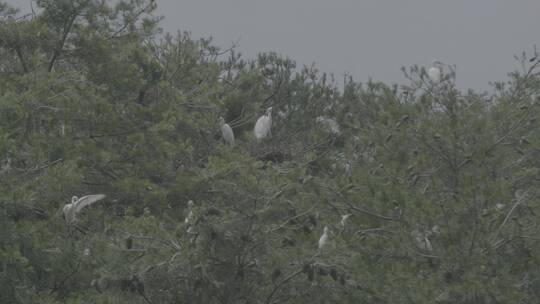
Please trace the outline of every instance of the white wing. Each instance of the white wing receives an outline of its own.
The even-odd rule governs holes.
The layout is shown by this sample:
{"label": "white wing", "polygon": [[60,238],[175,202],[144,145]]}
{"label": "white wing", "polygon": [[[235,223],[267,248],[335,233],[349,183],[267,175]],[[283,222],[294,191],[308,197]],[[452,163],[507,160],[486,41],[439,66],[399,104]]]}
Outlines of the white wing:
{"label": "white wing", "polygon": [[75,204],[74,206],[75,210],[75,213],[79,213],[83,208],[96,202],[106,197],[106,195],[102,194],[97,194],[95,195],[89,195],[81,197]]}

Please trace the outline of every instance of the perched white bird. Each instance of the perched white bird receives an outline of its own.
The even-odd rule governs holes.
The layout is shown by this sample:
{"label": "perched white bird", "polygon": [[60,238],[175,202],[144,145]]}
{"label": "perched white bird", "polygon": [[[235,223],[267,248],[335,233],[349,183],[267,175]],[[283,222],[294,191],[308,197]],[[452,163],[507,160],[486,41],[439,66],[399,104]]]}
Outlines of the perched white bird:
{"label": "perched white bird", "polygon": [[423,232],[422,232],[417,228],[411,232],[411,236],[412,236],[418,249],[429,252],[433,251],[433,249],[430,241],[429,241],[427,233]]}
{"label": "perched white bird", "polygon": [[430,252],[434,251],[433,250],[431,243],[427,237],[424,237],[419,244],[421,244],[419,248],[426,251]]}
{"label": "perched white bird", "polygon": [[427,73],[429,78],[433,84],[436,84],[440,82],[442,77],[442,67],[443,63],[439,61],[434,60],[431,67],[428,69]]}
{"label": "perched white bird", "polygon": [[254,129],[254,133],[257,140],[260,140],[270,135],[271,135],[272,119],[271,115],[272,109],[272,107],[269,107],[266,111],[265,115],[259,117],[255,125]]}
{"label": "perched white bird", "polygon": [[346,214],[341,216],[341,220],[340,222],[342,226],[345,226],[345,223],[347,220],[351,215],[352,214]]}
{"label": "perched white bird", "polygon": [[327,226],[325,226],[324,229],[324,231],[322,235],[319,240],[318,244],[318,248],[320,252],[322,249],[326,244],[328,240],[328,234],[329,230]]}
{"label": "perched white bird", "polygon": [[97,194],[95,195],[90,195],[84,196],[79,199],[77,196],[73,196],[71,204],[66,204],[63,208],[63,212],[64,218],[68,224],[74,223],[76,220],[76,216],[83,208],[92,204],[106,197],[104,194]]}
{"label": "perched white bird", "polygon": [[184,223],[187,225],[188,224],[190,224],[191,220],[192,222],[194,216],[193,211],[190,210],[186,218],[185,219]]}
{"label": "perched white bird", "polygon": [[430,236],[432,234],[433,234],[437,235],[441,233],[439,225],[434,225],[431,230]]}
{"label": "perched white bird", "polygon": [[192,224],[194,218],[194,214],[192,209],[193,209],[194,204],[192,200],[189,200],[188,203],[188,209],[189,211],[187,216],[184,221],[185,224],[188,225]]}
{"label": "perched white bird", "polygon": [[224,121],[223,117],[219,117],[219,122],[222,135],[223,138],[226,143],[230,145],[234,145],[235,139],[233,131],[229,124],[225,123],[225,119]]}
{"label": "perched white bird", "polygon": [[334,118],[330,118],[323,116],[319,116],[316,118],[316,122],[319,123],[329,130],[331,133],[335,134],[339,134],[341,133],[339,125],[335,119]]}
{"label": "perched white bird", "polygon": [[65,134],[65,124],[62,120],[60,127],[60,135],[63,137]]}
{"label": "perched white bird", "polygon": [[11,158],[9,157],[3,161],[3,163],[0,167],[0,174],[6,173],[7,172],[11,170]]}
{"label": "perched white bird", "polygon": [[344,164],[343,164],[345,176],[351,176],[352,169],[352,165],[351,161],[347,160],[346,160]]}

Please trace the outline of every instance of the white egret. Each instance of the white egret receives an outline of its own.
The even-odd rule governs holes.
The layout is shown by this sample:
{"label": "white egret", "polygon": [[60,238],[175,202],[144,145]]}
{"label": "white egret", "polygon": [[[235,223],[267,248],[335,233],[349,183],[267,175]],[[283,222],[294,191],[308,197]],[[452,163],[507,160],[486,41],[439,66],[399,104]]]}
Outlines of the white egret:
{"label": "white egret", "polygon": [[184,221],[184,222],[186,225],[190,225],[193,221],[194,217],[193,208],[194,204],[192,200],[189,200],[188,203],[188,209],[189,211],[187,216]]}
{"label": "white egret", "polygon": [[422,232],[417,228],[411,232],[411,236],[412,236],[418,249],[429,252],[433,251],[433,248],[427,234],[428,233]]}
{"label": "white egret", "polygon": [[347,220],[352,214],[344,214],[346,215],[343,215],[342,214],[340,223],[344,228],[345,224],[345,223]]}
{"label": "white egret", "polygon": [[419,249],[422,250],[430,252],[433,250],[431,243],[427,237],[428,236],[416,236],[415,239],[416,244]]}
{"label": "white egret", "polygon": [[326,244],[328,240],[328,234],[329,230],[327,226],[325,226],[324,229],[324,231],[321,237],[320,238],[318,243],[318,247],[319,251],[322,251],[322,249]]}
{"label": "white egret", "polygon": [[11,158],[9,157],[7,157],[3,162],[1,166],[0,167],[0,174],[2,174],[10,171],[11,169]]}
{"label": "white egret", "polygon": [[443,63],[439,61],[435,60],[434,60],[431,67],[428,69],[427,73],[429,78],[433,84],[438,84],[441,80],[443,71],[442,70]]}
{"label": "white egret", "polygon": [[65,124],[63,120],[60,125],[60,134],[63,138],[65,135]]}
{"label": "white egret", "polygon": [[427,237],[424,237],[423,244],[423,249],[429,252],[432,252],[433,250],[431,243]]}
{"label": "white egret", "polygon": [[[195,218],[194,214],[193,209],[194,204],[192,200],[189,200],[188,203],[188,214],[185,219],[184,221],[185,227],[187,234],[192,235],[196,234],[196,232],[194,228],[194,224]],[[192,241],[194,240],[193,238]]]}
{"label": "white egret", "polygon": [[73,196],[71,204],[66,204],[63,208],[63,212],[64,218],[68,224],[73,224],[76,220],[76,216],[83,208],[92,204],[106,197],[104,194],[97,194],[95,195],[90,195],[84,196],[79,199],[77,196]]}
{"label": "white egret", "polygon": [[437,235],[441,233],[439,225],[434,225],[431,229],[431,233],[429,234],[433,234]]}
{"label": "white egret", "polygon": [[185,224],[188,225],[192,222],[194,216],[193,211],[190,210],[187,216],[184,221]]}
{"label": "white egret", "polygon": [[340,134],[341,132],[339,125],[335,119],[334,118],[330,118],[323,116],[319,116],[316,118],[316,122],[319,123],[329,130],[331,133],[336,134]]}
{"label": "white egret", "polygon": [[224,117],[219,117],[219,122],[222,135],[223,138],[226,143],[232,146],[233,144],[234,146],[235,139],[233,131],[229,124],[225,123],[225,120],[222,118]]}
{"label": "white egret", "polygon": [[265,115],[259,117],[255,125],[254,129],[254,133],[257,140],[260,140],[270,135],[271,135],[272,119],[271,115],[272,109],[272,107],[269,107],[266,111]]}
{"label": "white egret", "polygon": [[344,166],[344,170],[345,176],[351,176],[352,170],[352,165],[351,161],[347,160],[345,160],[345,162],[343,166]]}

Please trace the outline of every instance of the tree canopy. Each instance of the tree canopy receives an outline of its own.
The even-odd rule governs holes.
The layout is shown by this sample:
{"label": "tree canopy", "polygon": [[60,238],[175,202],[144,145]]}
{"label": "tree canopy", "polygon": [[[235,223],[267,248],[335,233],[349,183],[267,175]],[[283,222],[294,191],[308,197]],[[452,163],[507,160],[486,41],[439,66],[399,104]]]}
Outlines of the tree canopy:
{"label": "tree canopy", "polygon": [[[346,75],[341,91],[331,75],[319,72],[315,66],[298,67],[293,60],[275,53],[264,53],[252,60],[244,60],[234,47],[226,49],[215,46],[210,39],[195,39],[188,32],[164,33],[154,13],[156,2],[143,0],[36,0],[34,12],[24,16],[0,0],[0,303],[435,303],[540,303],[540,187],[540,57],[537,52],[516,57],[522,70],[510,73],[506,82],[494,83],[491,95],[456,89],[454,68],[448,66],[439,83],[430,82],[424,67],[403,68],[408,84],[390,85],[378,82],[358,83]],[[62,208],[75,196],[103,193],[106,198],[83,209],[73,224],[62,219]],[[272,106],[272,135],[257,142],[253,134],[254,122]],[[220,115],[232,128],[236,139],[234,147],[223,142],[218,121]],[[330,231],[322,249],[317,245],[326,225]]]}

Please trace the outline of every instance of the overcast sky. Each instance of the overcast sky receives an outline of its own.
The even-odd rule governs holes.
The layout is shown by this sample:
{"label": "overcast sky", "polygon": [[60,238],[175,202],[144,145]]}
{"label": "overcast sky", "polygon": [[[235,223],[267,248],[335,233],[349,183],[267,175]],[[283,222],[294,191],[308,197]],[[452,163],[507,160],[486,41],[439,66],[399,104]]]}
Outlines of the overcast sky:
{"label": "overcast sky", "polygon": [[[246,58],[254,58],[259,52],[274,51],[291,58],[301,64],[316,63],[320,70],[332,73],[341,81],[343,72],[351,73],[357,81],[365,82],[370,78],[391,83],[406,83],[399,67],[417,64],[428,66],[434,58],[457,66],[457,82],[460,87],[481,90],[489,89],[488,81],[507,79],[505,74],[519,68],[512,55],[525,51],[531,53],[534,45],[540,46],[540,0],[312,0],[156,0],[158,4],[158,13],[166,17],[161,24],[167,32],[190,31],[194,37],[213,37],[216,45],[226,48],[234,42],[239,42],[239,50]],[[9,3],[28,8],[30,0],[8,0]]]}

